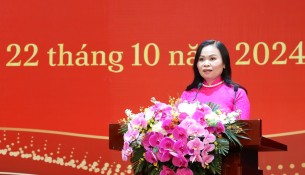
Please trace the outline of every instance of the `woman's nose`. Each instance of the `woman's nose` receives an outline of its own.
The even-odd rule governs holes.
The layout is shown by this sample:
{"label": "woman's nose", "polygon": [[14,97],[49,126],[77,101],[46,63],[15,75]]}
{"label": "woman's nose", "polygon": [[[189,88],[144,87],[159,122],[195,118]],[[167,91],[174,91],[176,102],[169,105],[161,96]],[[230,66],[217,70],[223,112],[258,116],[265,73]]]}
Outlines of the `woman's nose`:
{"label": "woman's nose", "polygon": [[206,66],[204,67],[209,66],[210,66],[210,62],[208,60],[204,60],[206,61],[203,61],[203,66]]}

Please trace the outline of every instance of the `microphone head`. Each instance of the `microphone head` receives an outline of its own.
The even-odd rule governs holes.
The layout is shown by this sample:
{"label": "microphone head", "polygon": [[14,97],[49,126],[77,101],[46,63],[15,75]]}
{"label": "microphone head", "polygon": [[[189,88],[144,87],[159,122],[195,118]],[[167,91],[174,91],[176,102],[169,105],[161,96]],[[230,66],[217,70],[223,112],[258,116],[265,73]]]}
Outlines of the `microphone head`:
{"label": "microphone head", "polygon": [[202,89],[201,88],[203,85],[203,83],[201,82],[199,83],[198,84],[198,89]]}
{"label": "microphone head", "polygon": [[234,85],[234,90],[236,93],[239,87],[237,86],[239,85]]}

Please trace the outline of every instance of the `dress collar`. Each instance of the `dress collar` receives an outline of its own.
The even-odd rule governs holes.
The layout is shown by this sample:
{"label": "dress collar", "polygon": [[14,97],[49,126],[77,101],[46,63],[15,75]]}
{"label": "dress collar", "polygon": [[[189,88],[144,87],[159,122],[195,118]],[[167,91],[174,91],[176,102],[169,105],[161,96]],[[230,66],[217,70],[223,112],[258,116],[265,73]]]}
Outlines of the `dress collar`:
{"label": "dress collar", "polygon": [[224,82],[220,76],[219,78],[215,79],[210,86],[209,84],[208,86],[207,82],[204,81],[203,83],[203,87],[214,87],[219,85],[223,83]]}

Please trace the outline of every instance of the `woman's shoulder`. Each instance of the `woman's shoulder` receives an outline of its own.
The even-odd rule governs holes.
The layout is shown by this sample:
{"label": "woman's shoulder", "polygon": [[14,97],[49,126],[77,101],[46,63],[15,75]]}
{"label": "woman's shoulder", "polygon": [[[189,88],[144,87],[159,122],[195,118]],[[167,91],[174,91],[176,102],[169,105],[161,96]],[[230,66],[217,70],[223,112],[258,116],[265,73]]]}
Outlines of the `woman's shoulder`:
{"label": "woman's shoulder", "polygon": [[243,93],[247,93],[247,92],[246,88],[238,83],[234,82],[231,80],[226,83],[224,84],[228,85],[226,86],[236,92]]}
{"label": "woman's shoulder", "polygon": [[193,96],[196,92],[196,88],[194,88],[190,90],[184,90],[181,95],[180,98],[184,100],[190,99],[192,96],[193,98]]}
{"label": "woman's shoulder", "polygon": [[230,90],[232,94],[233,92],[234,94],[235,95],[240,97],[243,96],[247,96],[247,90],[242,86],[236,83],[232,84],[231,84],[227,86]]}

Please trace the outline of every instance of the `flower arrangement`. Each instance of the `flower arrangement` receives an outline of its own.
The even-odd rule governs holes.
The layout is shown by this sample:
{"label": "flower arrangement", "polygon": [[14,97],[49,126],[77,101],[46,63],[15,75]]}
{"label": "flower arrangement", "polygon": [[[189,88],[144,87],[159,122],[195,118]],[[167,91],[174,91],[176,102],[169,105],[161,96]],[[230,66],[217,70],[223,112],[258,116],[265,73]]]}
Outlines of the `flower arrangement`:
{"label": "flower arrangement", "polygon": [[122,151],[122,160],[127,161],[130,157],[135,174],[141,173],[155,175],[155,174],[168,175],[189,175],[198,174],[203,175],[211,173],[214,174],[221,174],[222,157],[228,154],[230,142],[242,146],[237,138],[248,138],[244,136],[245,132],[243,128],[244,124],[237,119],[241,111],[235,111],[228,113],[221,112],[218,105],[213,103],[202,104],[197,101],[184,101],[170,97],[169,104],[163,103],[158,101],[154,98],[152,98],[153,105],[142,110],[135,115],[131,110],[126,110],[127,119],[123,119],[121,123],[121,131],[124,135],[124,143]]}

